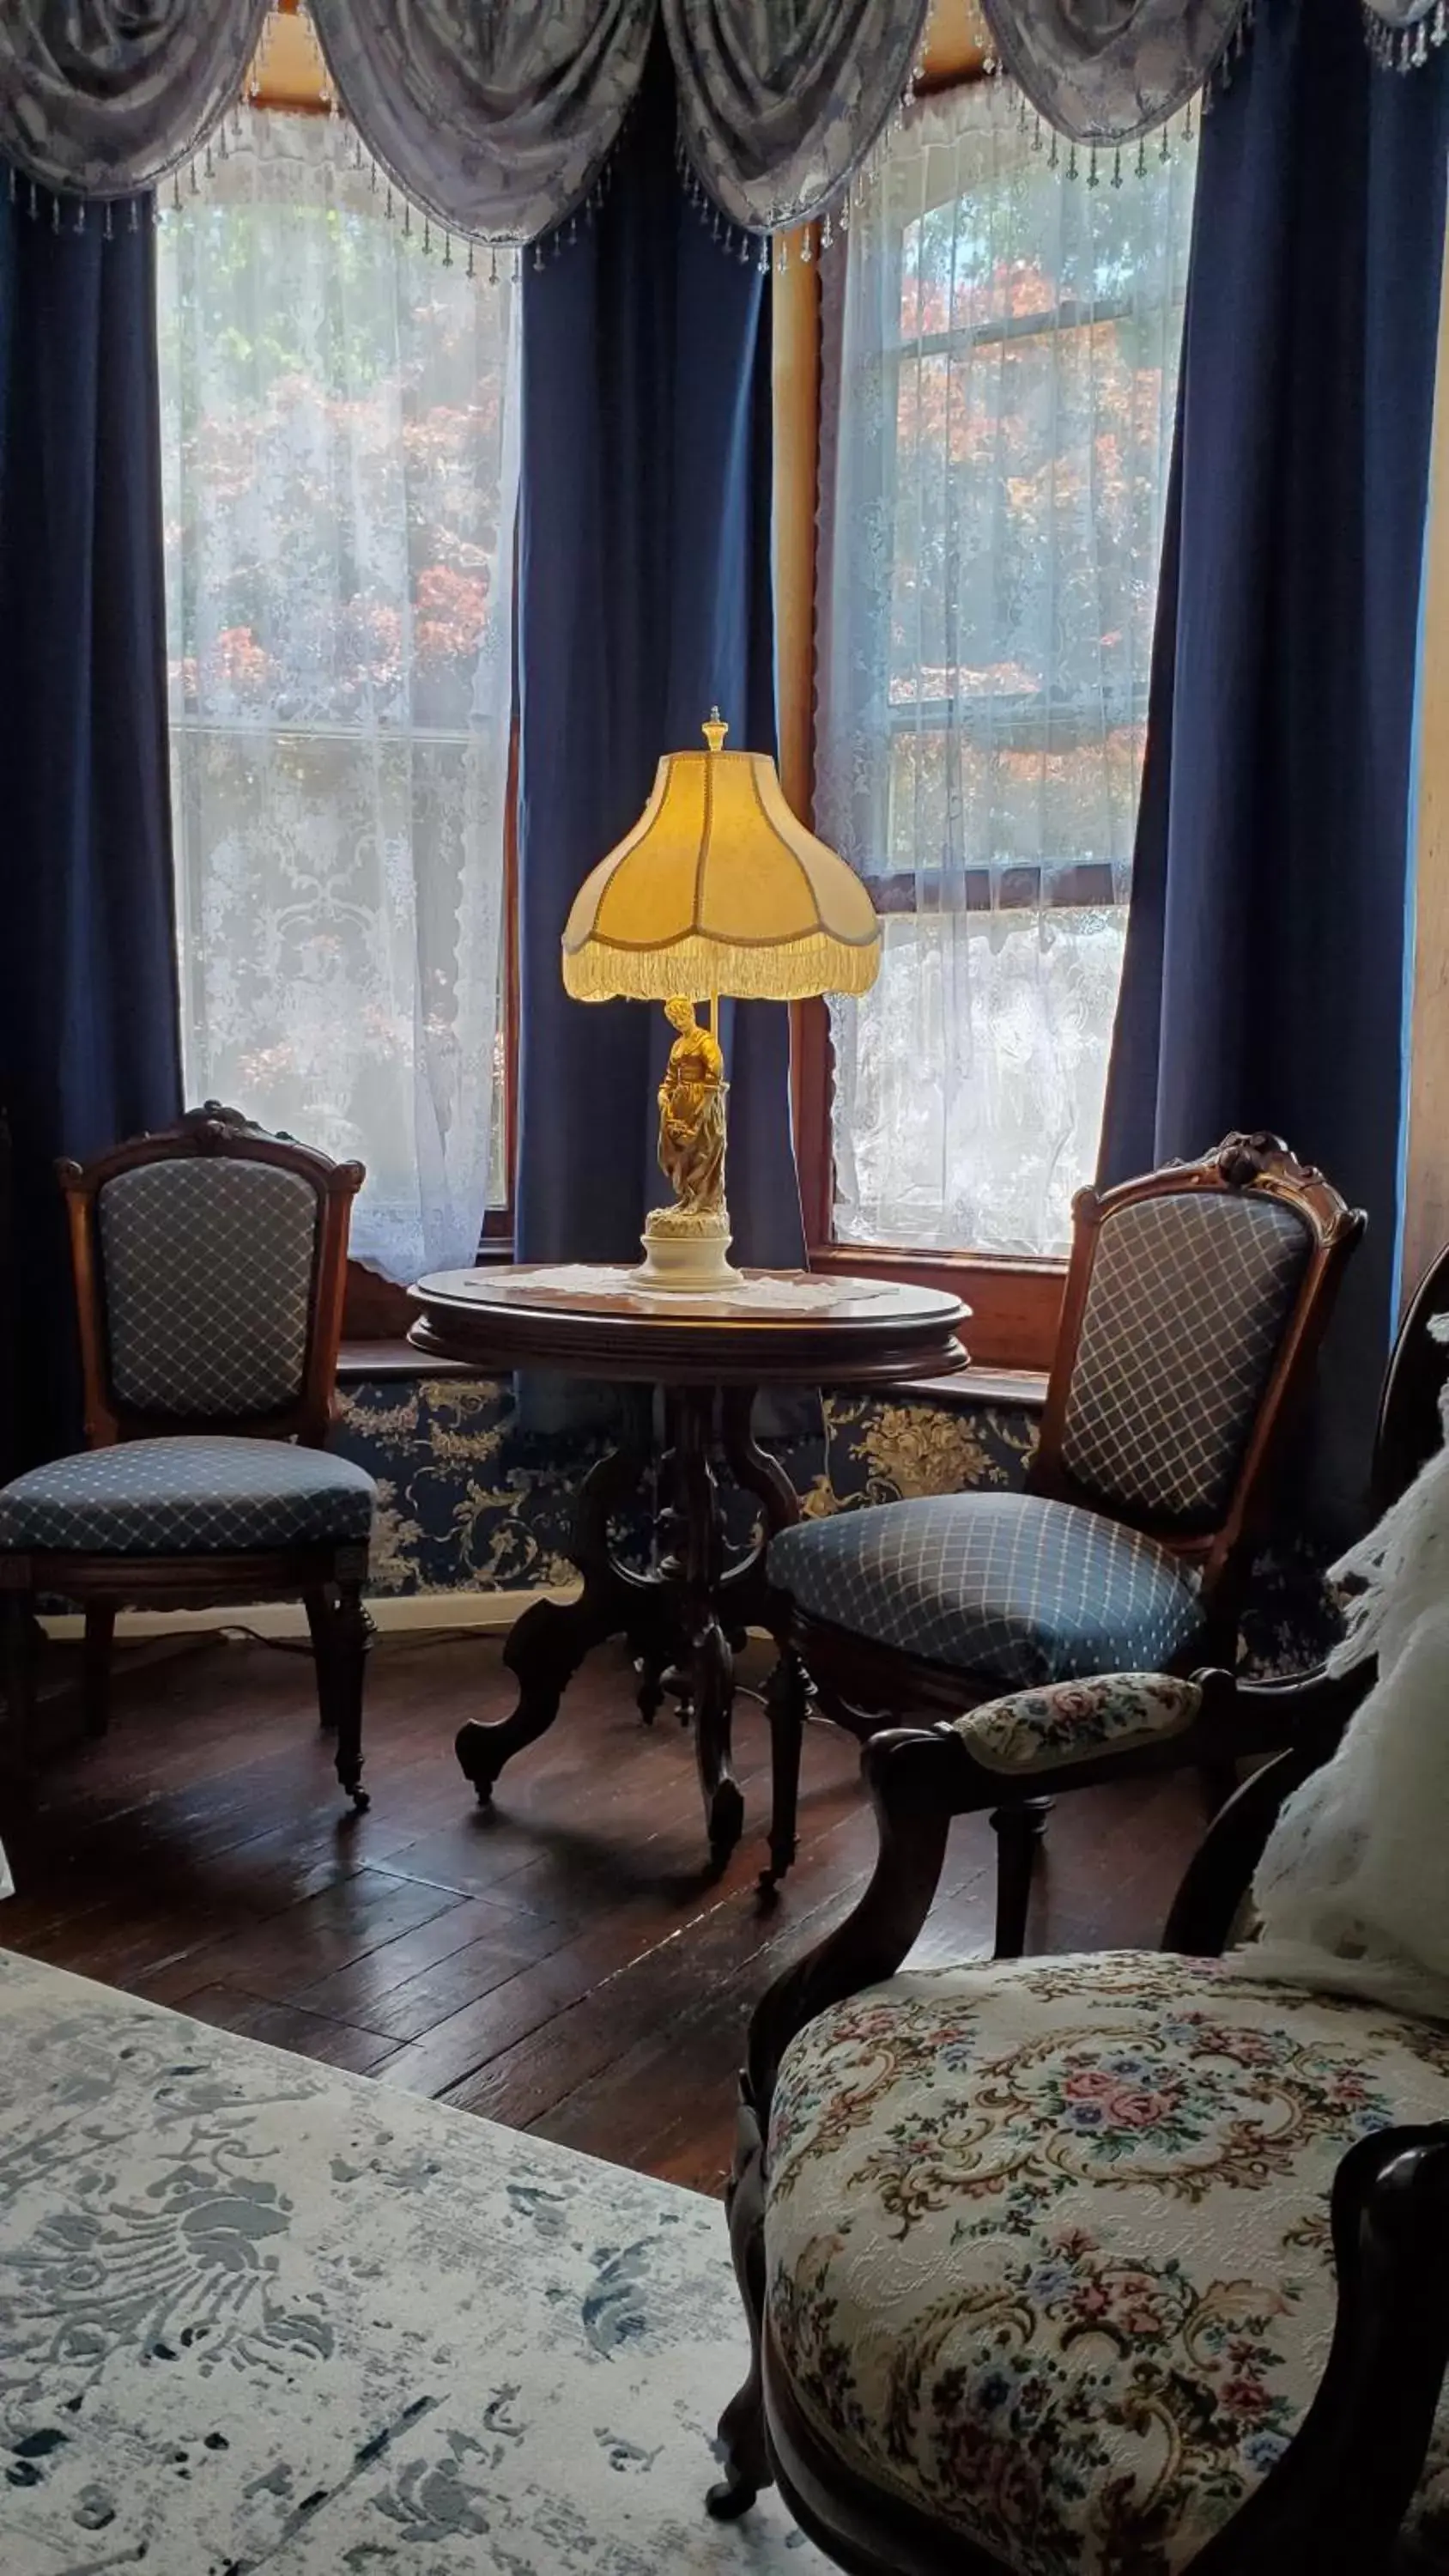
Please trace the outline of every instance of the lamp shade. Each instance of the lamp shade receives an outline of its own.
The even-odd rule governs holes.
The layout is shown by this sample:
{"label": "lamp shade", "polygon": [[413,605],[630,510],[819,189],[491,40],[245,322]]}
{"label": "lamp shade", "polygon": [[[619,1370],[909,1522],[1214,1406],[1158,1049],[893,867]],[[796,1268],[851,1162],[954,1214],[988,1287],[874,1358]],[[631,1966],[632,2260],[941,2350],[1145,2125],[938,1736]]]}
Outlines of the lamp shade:
{"label": "lamp shade", "polygon": [[631,831],[590,873],[574,901],[563,936],[563,978],[568,993],[581,1000],[736,997],[793,1000],[833,991],[861,994],[874,982],[879,966],[880,927],[868,890],[847,864],[801,824],[785,801],[773,759],[761,753],[726,753],[717,709],[704,728],[708,749],[662,756],[646,810]]}

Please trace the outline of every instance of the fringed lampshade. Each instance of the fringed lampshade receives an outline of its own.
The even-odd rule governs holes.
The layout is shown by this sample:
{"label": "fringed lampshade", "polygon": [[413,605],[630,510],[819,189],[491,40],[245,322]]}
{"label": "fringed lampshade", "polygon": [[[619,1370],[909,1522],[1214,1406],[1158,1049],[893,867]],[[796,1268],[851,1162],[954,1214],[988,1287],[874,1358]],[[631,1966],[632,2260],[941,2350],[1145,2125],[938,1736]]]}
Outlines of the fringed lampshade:
{"label": "fringed lampshade", "polygon": [[[713,1294],[739,1285],[727,1258],[730,1230],[724,1192],[727,1085],[719,1036],[719,996],[791,1001],[831,992],[864,994],[878,973],[882,933],[868,891],[851,869],[797,820],[784,799],[774,763],[766,754],[724,752],[725,726],[716,707],[703,728],[707,749],[661,757],[650,800],[638,824],[589,875],[573,903],[563,937],[562,970],[567,992],[585,1002],[630,998],[662,1001],[676,1034],[659,1094],[659,1162],[674,1191],[674,1206],[652,1211],[646,1224],[641,1281],[650,1287]],[[708,1027],[697,1025],[693,1005],[706,998],[711,1006]]]}
{"label": "fringed lampshade", "polygon": [[703,729],[708,749],[662,756],[641,820],[587,877],[571,908],[563,939],[563,978],[568,993],[581,1000],[739,997],[791,1001],[835,991],[860,995],[874,983],[879,966],[880,926],[866,887],[846,863],[800,823],[785,801],[773,759],[762,753],[724,751],[725,726],[715,712]]}

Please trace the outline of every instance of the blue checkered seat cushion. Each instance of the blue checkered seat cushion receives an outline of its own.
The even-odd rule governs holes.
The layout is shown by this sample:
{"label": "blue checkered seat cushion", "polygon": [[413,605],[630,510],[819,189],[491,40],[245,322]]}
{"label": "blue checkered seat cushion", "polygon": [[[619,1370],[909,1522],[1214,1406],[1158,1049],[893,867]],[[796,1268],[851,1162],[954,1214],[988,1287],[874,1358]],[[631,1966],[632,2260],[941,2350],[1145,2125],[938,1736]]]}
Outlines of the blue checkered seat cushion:
{"label": "blue checkered seat cushion", "polygon": [[365,1544],[369,1539],[376,1488],[365,1470],[348,1460],[307,1447],[267,1439],[202,1435],[142,1439],[69,1457],[31,1470],[0,1490],[0,1549],[33,1553],[89,1553],[130,1557],[268,1552],[313,1544]]}
{"label": "blue checkered seat cushion", "polygon": [[875,1643],[1016,1689],[1068,1680],[1115,1669],[1162,1670],[1189,1649],[1204,1625],[1194,1575],[1168,1551],[1130,1529],[1077,1506],[1020,1495],[971,1494],[906,1501],[801,1524],[777,1536],[768,1557],[771,1576],[801,1610]]}

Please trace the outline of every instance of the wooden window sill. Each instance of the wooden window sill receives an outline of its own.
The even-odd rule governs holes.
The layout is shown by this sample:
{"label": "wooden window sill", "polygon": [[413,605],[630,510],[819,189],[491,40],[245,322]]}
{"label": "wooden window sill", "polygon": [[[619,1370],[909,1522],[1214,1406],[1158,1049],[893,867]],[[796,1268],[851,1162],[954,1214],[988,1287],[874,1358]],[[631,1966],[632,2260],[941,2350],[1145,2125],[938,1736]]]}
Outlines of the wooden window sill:
{"label": "wooden window sill", "polygon": [[404,1338],[392,1336],[346,1338],[341,1344],[337,1369],[337,1384],[346,1387],[365,1380],[413,1380],[453,1377],[478,1378],[487,1374],[469,1364],[442,1357],[429,1357],[417,1351]]}
{"label": "wooden window sill", "polygon": [[1048,1372],[1026,1369],[1000,1368],[974,1363],[965,1369],[946,1376],[914,1378],[882,1392],[891,1397],[902,1395],[912,1400],[928,1400],[944,1410],[969,1410],[986,1405],[1040,1412],[1046,1403]]}
{"label": "wooden window sill", "polygon": [[826,1275],[894,1279],[955,1294],[972,1310],[965,1338],[975,1370],[1036,1374],[1050,1371],[1057,1342],[1067,1267],[1065,1259],[1006,1259],[987,1255],[951,1254],[834,1242],[810,1248],[809,1267]]}
{"label": "wooden window sill", "polygon": [[[1050,1369],[1056,1344],[1066,1272],[1065,1261],[1007,1261],[987,1256],[951,1255],[834,1243],[811,1249],[809,1268],[825,1275],[896,1279],[957,1294],[972,1311],[965,1337],[975,1372],[1038,1375]],[[350,1260],[344,1323],[344,1351],[365,1347],[392,1351],[393,1361],[385,1374],[406,1375],[415,1359],[404,1339],[414,1312],[406,1290]],[[485,1246],[482,1260],[511,1260],[510,1243]],[[431,1374],[448,1373],[443,1363],[429,1363]]]}

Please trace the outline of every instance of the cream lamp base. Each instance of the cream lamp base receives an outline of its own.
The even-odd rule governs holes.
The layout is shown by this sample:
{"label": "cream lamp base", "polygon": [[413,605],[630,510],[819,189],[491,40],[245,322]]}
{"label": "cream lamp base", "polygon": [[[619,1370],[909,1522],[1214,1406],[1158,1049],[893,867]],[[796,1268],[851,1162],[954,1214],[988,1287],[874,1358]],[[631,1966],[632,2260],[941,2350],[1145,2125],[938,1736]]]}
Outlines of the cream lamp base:
{"label": "cream lamp base", "polygon": [[695,1295],[716,1294],[741,1286],[741,1275],[726,1259],[731,1239],[728,1213],[723,1207],[709,1214],[676,1208],[652,1210],[641,1238],[645,1261],[631,1276],[641,1286],[657,1292],[672,1292]]}

